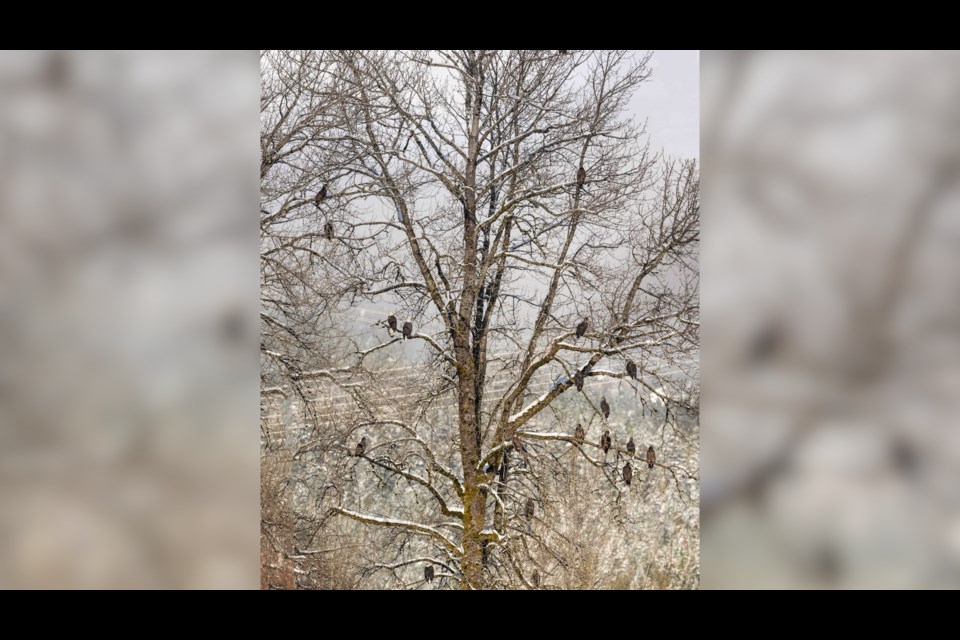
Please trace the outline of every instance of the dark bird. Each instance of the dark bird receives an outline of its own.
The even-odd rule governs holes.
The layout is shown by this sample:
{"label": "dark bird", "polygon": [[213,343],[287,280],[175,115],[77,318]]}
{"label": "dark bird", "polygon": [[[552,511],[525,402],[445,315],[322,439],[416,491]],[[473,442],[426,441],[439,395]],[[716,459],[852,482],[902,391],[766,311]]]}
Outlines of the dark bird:
{"label": "dark bird", "polygon": [[631,457],[635,455],[636,449],[635,444],[632,437],[628,440],[628,441],[626,446],[627,450]]}
{"label": "dark bird", "polygon": [[633,470],[631,465],[629,462],[623,467],[622,473],[623,479],[626,485],[630,486],[632,480],[633,474]]}
{"label": "dark bird", "polygon": [[329,221],[325,223],[324,230],[324,235],[327,241],[332,241],[334,238],[334,228],[333,223]]}
{"label": "dark bird", "polygon": [[612,439],[609,430],[605,430],[602,436],[600,441],[600,445],[605,457],[612,444]]}
{"label": "dark bird", "polygon": [[650,469],[654,468],[656,461],[656,455],[653,447],[649,446],[646,453],[646,460]]}
{"label": "dark bird", "polygon": [[579,422],[575,428],[574,437],[575,444],[582,445],[585,438],[585,432],[581,424]]}
{"label": "dark bird", "polygon": [[412,317],[408,317],[407,321],[405,321],[402,327],[402,334],[405,340],[410,338],[413,334],[413,328]]}
{"label": "dark bird", "polygon": [[539,588],[540,582],[540,576],[538,571],[534,570],[531,576],[531,583],[534,588]]}
{"label": "dark bird", "polygon": [[327,187],[325,183],[317,193],[314,200],[315,201],[315,205],[319,207],[320,203],[321,203],[326,199],[327,195]]}
{"label": "dark bird", "polygon": [[424,567],[424,578],[426,582],[432,582],[434,577],[434,569],[432,565],[428,565]]}
{"label": "dark bird", "polygon": [[586,179],[586,171],[584,167],[580,166],[576,176],[577,180],[577,186],[582,187]]}
{"label": "dark bird", "polygon": [[387,318],[388,332],[391,336],[398,330],[397,319],[394,313],[391,312]]}
{"label": "dark bird", "polygon": [[602,413],[605,419],[609,418],[610,412],[610,406],[604,395],[601,400],[600,407]]}
{"label": "dark bird", "polygon": [[558,50],[558,54],[561,55],[566,55],[568,52],[568,50]]}
{"label": "dark bird", "polygon": [[535,513],[535,503],[533,498],[528,498],[525,505],[525,515],[528,519],[533,517]]}
{"label": "dark bird", "polygon": [[367,442],[367,438],[364,436],[356,446],[354,456],[360,457],[364,455],[366,448]]}
{"label": "dark bird", "polygon": [[635,363],[631,360],[627,360],[626,365],[626,371],[629,376],[630,377],[635,380],[637,379],[637,367]]}
{"label": "dark bird", "polygon": [[584,317],[582,321],[577,325],[576,330],[576,338],[578,339],[584,336],[586,332],[588,327],[589,321],[588,317]]}
{"label": "dark bird", "polygon": [[581,371],[578,370],[574,375],[574,380],[577,391],[582,391],[584,384],[584,377]]}
{"label": "dark bird", "polygon": [[515,435],[512,440],[513,445],[516,452],[520,453],[524,451],[524,448],[520,439],[518,435]]}

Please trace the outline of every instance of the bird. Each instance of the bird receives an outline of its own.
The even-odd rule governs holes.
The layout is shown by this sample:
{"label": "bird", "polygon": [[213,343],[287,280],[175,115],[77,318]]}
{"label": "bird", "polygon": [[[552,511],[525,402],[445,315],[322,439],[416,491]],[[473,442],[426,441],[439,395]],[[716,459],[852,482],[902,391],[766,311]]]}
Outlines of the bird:
{"label": "bird", "polygon": [[582,391],[584,383],[584,377],[581,371],[578,370],[574,375],[574,380],[577,391]]}
{"label": "bird", "polygon": [[561,55],[566,55],[568,52],[568,50],[558,50],[558,54]]}
{"label": "bird", "polygon": [[329,221],[325,223],[324,230],[324,234],[325,238],[329,241],[334,239],[334,228],[333,223]]}
{"label": "bird", "polygon": [[326,199],[327,195],[327,187],[325,183],[317,193],[314,200],[316,206],[318,206]]}
{"label": "bird", "polygon": [[578,187],[582,187],[585,181],[586,177],[586,172],[585,168],[581,165],[578,170],[576,178]]}
{"label": "bird", "polygon": [[631,360],[627,360],[626,365],[626,372],[632,379],[637,380],[637,367],[635,363]]}
{"label": "bird", "polygon": [[519,453],[524,451],[524,448],[520,439],[518,435],[515,435],[512,440],[512,443],[514,447],[515,451]]}
{"label": "bird", "polygon": [[410,338],[413,334],[413,328],[412,317],[408,317],[408,319],[404,323],[402,327],[402,335],[405,340]]}
{"label": "bird", "polygon": [[533,517],[535,513],[535,503],[533,498],[528,498],[525,505],[525,516],[529,519]]}
{"label": "bird", "polygon": [[656,461],[656,455],[653,447],[649,446],[646,453],[646,460],[650,469],[654,468]]}
{"label": "bird", "polygon": [[424,578],[426,582],[432,582],[434,577],[434,569],[432,565],[426,565],[424,568]]}
{"label": "bird", "polygon": [[610,406],[604,395],[601,400],[600,407],[602,413],[605,419],[609,418],[610,412]]}
{"label": "bird", "polygon": [[354,454],[356,457],[360,457],[364,455],[367,443],[367,438],[364,436],[356,446]]}
{"label": "bird", "polygon": [[623,467],[622,473],[623,479],[627,486],[630,486],[632,480],[633,474],[633,470],[631,465],[629,462]]}
{"label": "bird", "polygon": [[589,321],[588,317],[584,317],[581,322],[577,325],[576,330],[576,338],[578,339],[584,336],[587,330]]}
{"label": "bird", "polygon": [[632,437],[628,441],[626,446],[627,450],[631,457],[635,456],[636,449],[635,444]]}
{"label": "bird", "polygon": [[387,318],[388,332],[391,336],[398,330],[397,319],[394,313],[392,311]]}
{"label": "bird", "polygon": [[585,438],[585,432],[581,424],[579,423],[575,426],[574,437],[575,444],[582,445]]}
{"label": "bird", "polygon": [[540,576],[538,571],[534,570],[531,576],[531,582],[534,588],[538,588],[540,584]]}
{"label": "bird", "polygon": [[612,439],[609,430],[605,430],[602,436],[600,441],[600,445],[605,457],[612,444]]}

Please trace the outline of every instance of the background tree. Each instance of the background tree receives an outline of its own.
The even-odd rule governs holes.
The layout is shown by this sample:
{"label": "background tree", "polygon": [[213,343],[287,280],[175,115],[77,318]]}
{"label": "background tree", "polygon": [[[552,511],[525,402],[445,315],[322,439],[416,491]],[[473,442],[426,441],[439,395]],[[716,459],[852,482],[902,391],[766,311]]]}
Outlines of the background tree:
{"label": "background tree", "polygon": [[[533,586],[534,571],[541,586],[600,587],[590,567],[603,563],[618,534],[630,534],[650,515],[695,527],[679,506],[671,515],[652,508],[672,494],[696,508],[697,409],[699,177],[693,161],[668,161],[647,152],[643,129],[626,116],[629,98],[650,73],[649,56],[620,51],[342,51],[267,54],[263,69],[264,374],[278,378],[274,396],[293,388],[299,407],[285,424],[313,420],[308,430],[279,446],[302,465],[302,545],[286,555],[303,559],[329,550],[343,517],[381,532],[380,543],[362,563],[366,571],[386,573],[390,586],[420,586],[425,565],[435,566],[437,582],[467,588]],[[636,476],[629,490],[621,479],[628,435],[664,451],[654,469],[635,464]],[[410,342],[389,333],[386,310],[414,323]],[[303,380],[320,380],[337,392],[324,399],[304,391]],[[609,454],[599,453],[600,435],[607,428],[614,438]],[[601,394],[613,399],[609,421],[598,412]],[[583,444],[573,443],[577,421],[587,430]],[[379,317],[362,328],[354,322],[369,311]],[[578,339],[574,327],[587,317],[588,331]],[[351,456],[362,437],[369,438],[362,456]],[[611,384],[628,391],[629,401],[615,396]],[[320,204],[313,197],[325,185],[329,193]],[[636,380],[627,374],[627,361],[637,364]]]}

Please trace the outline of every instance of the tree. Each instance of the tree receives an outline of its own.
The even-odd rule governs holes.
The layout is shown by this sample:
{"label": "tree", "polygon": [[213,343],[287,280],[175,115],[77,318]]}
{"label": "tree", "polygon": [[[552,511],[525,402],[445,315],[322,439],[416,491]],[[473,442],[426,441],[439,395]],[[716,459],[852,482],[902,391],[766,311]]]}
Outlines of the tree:
{"label": "tree", "polygon": [[[317,254],[317,269],[300,269],[280,301],[265,301],[266,345],[281,340],[310,355],[301,330],[277,323],[316,296],[327,322],[334,311],[372,304],[413,319],[412,342],[426,345],[413,382],[394,386],[383,355],[403,342],[388,333],[385,319],[374,324],[372,345],[355,344],[308,374],[341,388],[351,408],[335,412],[336,427],[321,428],[298,449],[311,451],[315,443],[341,437],[335,500],[316,525],[341,517],[394,532],[394,545],[418,544],[419,557],[373,564],[390,572],[415,563],[437,564],[436,576],[467,588],[527,585],[539,557],[551,557],[566,538],[549,524],[576,509],[552,498],[582,474],[577,458],[595,469],[593,490],[618,507],[625,487],[618,480],[627,436],[616,438],[609,459],[599,454],[599,395],[591,387],[610,379],[659,404],[663,427],[683,438],[683,422],[695,421],[697,408],[699,176],[693,161],[668,161],[647,151],[643,129],[624,115],[631,95],[650,74],[649,58],[622,51],[339,51],[277,55],[265,73],[278,96],[263,129],[282,130],[302,122],[302,132],[264,138],[264,158],[296,159],[296,169],[264,196],[263,220],[291,228],[290,211],[301,210],[311,221],[283,246],[311,256],[314,228],[333,223],[337,231]],[[366,478],[391,488],[388,516],[344,504]],[[682,495],[697,475],[665,457],[658,467]],[[296,209],[294,190],[329,185],[327,201]],[[574,423],[564,412],[589,409],[584,443],[574,444]],[[282,109],[307,93],[318,97],[284,120]],[[312,274],[329,279],[337,272],[327,296],[311,287]],[[370,437],[363,457],[345,462],[361,435]],[[389,397],[399,388],[413,389],[415,407]],[[587,334],[576,340],[575,326],[588,317]],[[636,382],[626,372],[629,359],[638,364]],[[413,507],[400,491],[425,498]],[[539,566],[546,588],[554,571]],[[573,381],[578,371],[585,381],[579,394]]]}

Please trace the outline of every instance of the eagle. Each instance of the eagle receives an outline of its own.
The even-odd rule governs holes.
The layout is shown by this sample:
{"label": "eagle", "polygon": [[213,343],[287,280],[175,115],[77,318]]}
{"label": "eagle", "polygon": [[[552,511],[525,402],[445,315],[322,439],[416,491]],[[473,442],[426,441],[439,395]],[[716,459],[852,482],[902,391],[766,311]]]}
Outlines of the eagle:
{"label": "eagle", "polygon": [[589,317],[584,317],[581,322],[577,325],[576,330],[576,338],[578,339],[584,336],[587,330],[589,322]]}
{"label": "eagle", "polygon": [[410,338],[413,334],[413,328],[412,317],[408,317],[408,319],[404,323],[402,327],[402,335],[405,340]]}
{"label": "eagle", "polygon": [[579,423],[575,426],[574,437],[574,442],[579,445],[583,444],[585,437],[585,432],[581,424]]}
{"label": "eagle", "polygon": [[586,172],[585,168],[581,165],[578,170],[576,178],[578,187],[582,187],[586,179]]}
{"label": "eagle", "polygon": [[584,377],[581,371],[579,369],[574,375],[574,380],[577,391],[582,391],[584,383]]}
{"label": "eagle", "polygon": [[432,565],[426,565],[424,568],[424,578],[426,582],[432,582],[434,577],[434,569]]}
{"label": "eagle", "polygon": [[540,576],[538,571],[534,570],[531,576],[531,582],[534,588],[538,588],[540,584]]}
{"label": "eagle", "polygon": [[525,515],[528,519],[533,517],[535,513],[535,503],[533,498],[528,498],[525,505]]}
{"label": "eagle", "polygon": [[632,458],[635,454],[636,450],[635,444],[632,437],[628,441],[626,447],[627,451]]}
{"label": "eagle", "polygon": [[656,455],[653,447],[649,446],[646,453],[646,460],[650,469],[654,468],[656,461]]}
{"label": "eagle", "polygon": [[329,221],[324,224],[324,236],[328,241],[332,241],[334,238],[334,228],[333,223]]}
{"label": "eagle", "polygon": [[601,400],[600,407],[602,413],[605,419],[609,418],[610,412],[610,406],[604,395]]}
{"label": "eagle", "polygon": [[609,430],[605,430],[601,438],[600,443],[601,448],[605,457],[612,444],[612,439]]}
{"label": "eagle", "polygon": [[327,195],[327,187],[325,183],[317,193],[314,200],[316,206],[318,206],[326,199]]}
{"label": "eagle", "polygon": [[631,360],[627,360],[626,365],[626,371],[629,376],[630,377],[635,380],[637,379],[637,367],[635,363]]}
{"label": "eagle", "polygon": [[515,435],[512,440],[512,443],[516,452],[520,453],[524,451],[524,448],[520,439],[518,435]]}
{"label": "eagle", "polygon": [[364,436],[356,446],[354,454],[355,456],[360,457],[364,455],[367,443],[367,438]]}
{"label": "eagle", "polygon": [[623,467],[622,473],[623,479],[627,486],[630,486],[632,480],[633,474],[633,470],[631,465],[629,462]]}
{"label": "eagle", "polygon": [[388,332],[391,336],[398,330],[397,319],[394,313],[391,312],[387,318]]}

